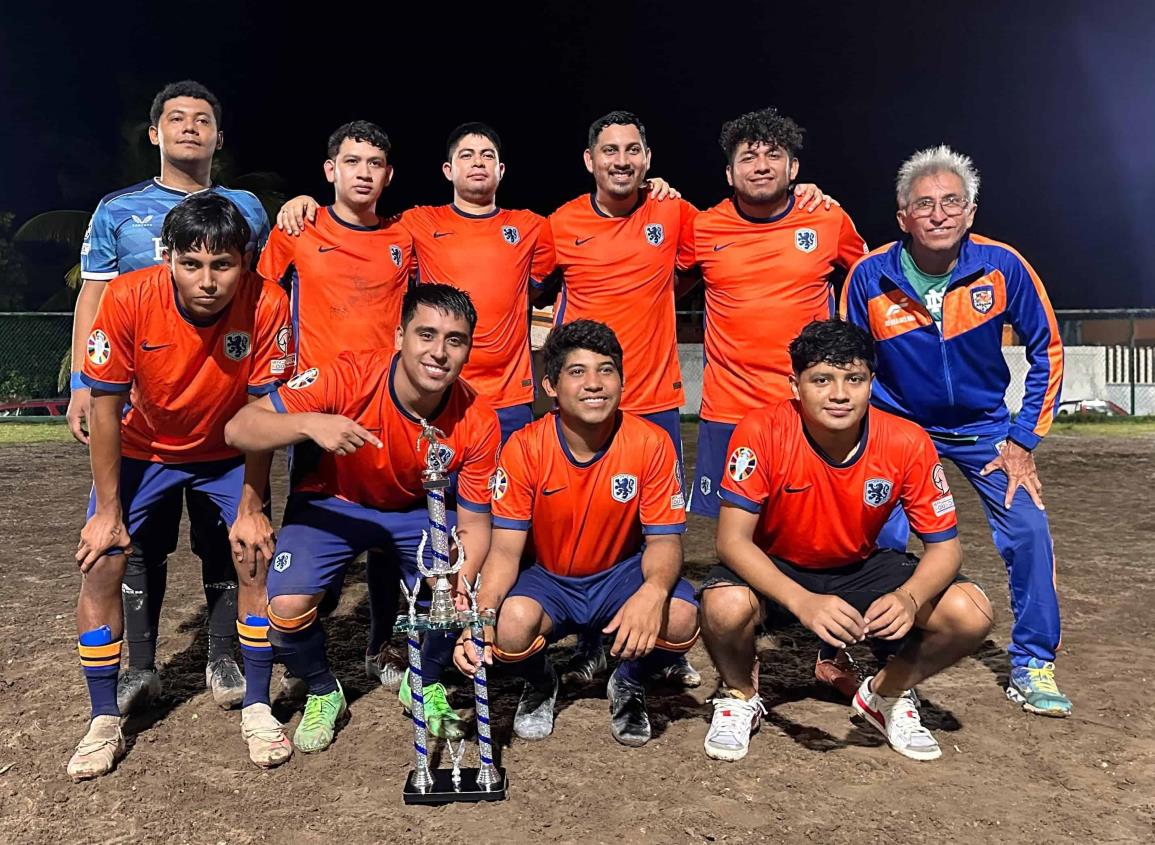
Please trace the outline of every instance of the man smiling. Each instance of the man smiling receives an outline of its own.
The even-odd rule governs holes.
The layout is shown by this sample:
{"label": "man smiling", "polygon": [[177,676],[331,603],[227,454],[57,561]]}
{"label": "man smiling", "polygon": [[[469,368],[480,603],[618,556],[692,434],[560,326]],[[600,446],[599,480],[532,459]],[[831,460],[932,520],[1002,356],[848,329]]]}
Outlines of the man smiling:
{"label": "man smiling", "polygon": [[[479,605],[499,609],[492,654],[526,680],[514,721],[514,732],[523,739],[540,740],[551,734],[559,679],[546,657],[544,646],[574,631],[613,635],[612,654],[622,660],[607,684],[612,736],[623,745],[639,746],[651,739],[644,684],[692,646],[697,635],[696,606],[691,586],[681,577],[684,506],[673,446],[657,426],[618,408],[622,392],[622,349],[606,325],[584,319],[554,329],[543,348],[546,364],[545,389],[556,401],[558,409],[514,434],[503,450],[494,485],[494,542],[484,566]],[[474,672],[477,660],[465,631],[455,649],[455,663],[468,674]],[[538,562],[519,572],[520,558],[530,543]]]}
{"label": "man smiling", "polygon": [[[976,216],[979,176],[970,158],[941,145],[918,152],[901,166],[897,180],[898,226],[908,237],[871,253],[853,268],[844,291],[843,314],[872,333],[879,349],[878,383],[873,400],[878,406],[924,426],[942,456],[954,462],[979,494],[998,550],[1007,567],[1014,618],[1009,649],[1012,668],[1006,695],[1030,713],[1056,717],[1069,716],[1072,704],[1056,685],[1053,666],[1061,635],[1053,545],[1033,452],[1048,432],[1057,410],[1063,375],[1063,349],[1056,319],[1041,279],[1023,257],[1009,246],[969,232]],[[1009,323],[1023,341],[1029,364],[1022,407],[1013,421],[1004,398],[1011,377],[1001,350],[1003,329]],[[908,531],[899,511],[881,543],[904,549]]]}
{"label": "man smiling", "polygon": [[[421,437],[424,422],[441,429],[447,472],[458,473],[457,509],[446,514],[451,525],[456,524],[466,563],[462,572],[469,578],[488,552],[490,532],[490,488],[499,442],[497,414],[458,378],[469,354],[477,314],[467,294],[446,285],[430,284],[413,287],[403,300],[394,353],[381,350],[343,353],[325,364],[300,373],[281,388],[238,413],[225,431],[230,443],[246,451],[270,450],[311,440],[325,451],[317,465],[294,481],[268,582],[270,642],[289,670],[309,686],[305,711],[293,738],[298,749],[310,753],[328,748],[346,708],[345,696],[328,663],[318,609],[326,595],[337,597],[348,562],[372,547],[386,552],[368,565],[387,567],[387,578],[417,579],[416,553],[428,520],[422,474],[426,466]],[[458,740],[463,734],[460,719],[448,705],[444,685],[431,679],[424,688],[426,717],[432,734]]]}

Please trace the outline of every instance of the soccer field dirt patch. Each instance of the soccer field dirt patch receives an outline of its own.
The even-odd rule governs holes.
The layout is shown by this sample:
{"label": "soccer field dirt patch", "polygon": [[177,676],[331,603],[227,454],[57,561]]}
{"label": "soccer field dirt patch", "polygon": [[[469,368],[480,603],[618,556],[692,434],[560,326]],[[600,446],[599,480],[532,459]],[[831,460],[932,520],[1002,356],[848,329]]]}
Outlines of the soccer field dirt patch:
{"label": "soccer field dirt patch", "polygon": [[[75,842],[302,843],[314,842],[501,843],[889,842],[1150,842],[1155,834],[1155,714],[1147,694],[1155,675],[1155,562],[1149,544],[1155,508],[1155,437],[1080,437],[1058,434],[1040,448],[1039,461],[1054,532],[1064,626],[1057,678],[1074,703],[1074,717],[1061,721],[1026,715],[1003,697],[1010,618],[1003,564],[994,551],[977,499],[951,466],[947,471],[958,501],[967,573],[986,588],[999,615],[992,638],[979,654],[921,686],[925,721],[943,745],[943,759],[917,764],[889,750],[877,734],[851,724],[849,709],[812,681],[816,642],[803,628],[790,628],[763,643],[761,685],[770,712],[745,761],[730,764],[708,760],[702,750],[715,676],[700,644],[691,655],[706,681],[698,691],[655,689],[649,697],[656,738],[642,749],[621,748],[610,736],[604,678],[589,687],[562,691],[554,736],[536,745],[510,738],[519,687],[496,678],[493,715],[512,789],[506,803],[425,808],[403,806],[400,789],[412,761],[412,733],[394,695],[367,682],[362,663],[366,617],[363,573],[354,566],[338,611],[326,622],[333,663],[350,699],[351,719],[326,753],[296,756],[283,768],[263,773],[248,762],[236,712],[220,711],[202,687],[205,650],[199,565],[184,541],[172,558],[159,652],[166,692],[156,708],[126,725],[130,750],[113,774],[93,782],[71,784],[64,765],[85,729],[88,703],[75,651],[74,609],[79,577],[72,561],[90,484],[85,450],[73,443],[16,444],[0,449],[0,584],[0,637],[0,841],[7,843]],[[692,517],[687,538],[688,575],[698,580],[713,559],[712,523]],[[693,465],[694,428],[686,426],[687,462]],[[277,715],[295,725],[300,712],[280,705]],[[274,488],[284,492],[283,461]]]}

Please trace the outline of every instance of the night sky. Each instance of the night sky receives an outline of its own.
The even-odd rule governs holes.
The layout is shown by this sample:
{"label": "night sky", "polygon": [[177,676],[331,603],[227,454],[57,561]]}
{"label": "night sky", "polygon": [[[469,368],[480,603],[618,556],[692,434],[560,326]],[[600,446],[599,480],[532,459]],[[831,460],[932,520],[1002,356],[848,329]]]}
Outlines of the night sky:
{"label": "night sky", "polygon": [[151,97],[165,82],[190,77],[209,85],[224,102],[225,145],[239,171],[271,170],[284,177],[289,191],[329,196],[321,171],[326,135],[339,124],[359,117],[380,123],[391,136],[396,177],[379,210],[387,212],[452,198],[440,171],[447,131],[466,119],[490,122],[502,134],[507,171],[498,204],[547,212],[593,185],[580,160],[590,120],[616,107],[636,111],[645,122],[654,156],[653,173],[667,178],[701,208],[726,195],[718,132],[725,118],[774,104],[808,129],[800,179],[816,182],[842,202],[872,247],[895,238],[893,180],[898,164],[914,150],[944,141],[973,156],[983,178],[975,231],[1011,243],[1035,265],[1059,308],[1155,306],[1155,240],[1147,228],[1155,217],[1155,2],[947,3],[816,4],[818,12],[780,3],[585,3],[544,0],[526,8],[516,4],[332,3],[310,21],[242,3],[44,4],[6,8],[0,27],[0,210],[16,211],[18,221],[53,207],[91,209],[103,194],[124,186],[122,123],[145,118]]}

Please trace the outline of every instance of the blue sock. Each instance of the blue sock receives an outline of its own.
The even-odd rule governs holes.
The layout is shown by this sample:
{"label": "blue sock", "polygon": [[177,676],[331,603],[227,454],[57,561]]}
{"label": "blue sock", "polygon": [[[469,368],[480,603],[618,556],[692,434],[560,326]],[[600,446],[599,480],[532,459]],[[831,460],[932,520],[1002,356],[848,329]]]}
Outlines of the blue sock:
{"label": "blue sock", "polygon": [[101,627],[82,633],[78,639],[78,650],[90,697],[92,718],[102,715],[120,716],[116,694],[122,646],[122,640],[113,641],[109,626]]}
{"label": "blue sock", "polygon": [[269,623],[265,617],[247,614],[243,623],[237,620],[236,628],[240,644],[246,684],[246,690],[242,707],[257,703],[270,704],[270,688],[273,660],[273,651],[269,641]]}
{"label": "blue sock", "polygon": [[310,695],[325,695],[338,689],[337,681],[329,667],[325,652],[326,639],[322,625],[315,623],[295,632],[284,632],[271,627],[269,631],[269,639],[276,658],[282,662],[292,675],[305,681]]}

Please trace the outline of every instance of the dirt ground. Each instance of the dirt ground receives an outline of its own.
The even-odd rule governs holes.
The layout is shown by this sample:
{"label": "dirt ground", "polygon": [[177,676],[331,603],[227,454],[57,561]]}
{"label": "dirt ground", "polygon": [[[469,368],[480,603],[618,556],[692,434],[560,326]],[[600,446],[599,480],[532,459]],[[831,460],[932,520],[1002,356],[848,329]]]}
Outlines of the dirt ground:
{"label": "dirt ground", "polygon": [[[851,724],[848,707],[832,699],[811,681],[815,642],[799,628],[764,642],[761,683],[770,714],[744,762],[711,762],[701,752],[715,677],[700,645],[691,656],[706,678],[700,690],[651,692],[655,739],[641,750],[619,747],[610,736],[603,683],[563,693],[554,736],[538,745],[509,739],[518,687],[498,680],[493,712],[512,791],[506,803],[422,808],[404,807],[399,794],[410,760],[411,729],[393,695],[367,682],[361,663],[366,615],[363,581],[356,575],[329,625],[331,653],[351,701],[351,719],[326,753],[297,756],[284,768],[264,773],[250,765],[239,735],[239,713],[218,710],[203,688],[204,647],[199,567],[185,545],[173,559],[159,647],[166,693],[156,710],[128,725],[130,750],[113,775],[77,786],[66,778],[64,764],[85,727],[88,704],[76,657],[73,612],[79,577],[71,561],[89,485],[85,452],[73,443],[0,446],[0,636],[6,645],[0,658],[0,843],[304,843],[308,842],[515,843],[878,842],[1155,842],[1155,713],[1148,697],[1155,674],[1155,560],[1148,545],[1155,513],[1155,436],[1093,437],[1059,434],[1046,441],[1039,456],[1055,537],[1065,628],[1059,678],[1076,711],[1067,721],[1028,716],[1003,698],[1009,621],[1003,565],[995,553],[975,497],[949,467],[959,506],[968,573],[986,586],[1000,616],[993,637],[979,654],[921,686],[925,717],[945,750],[940,761],[916,764],[890,751],[877,736]],[[699,578],[711,560],[712,525],[692,517],[687,552],[689,576]],[[295,722],[299,713],[282,707],[278,714]]]}

